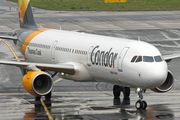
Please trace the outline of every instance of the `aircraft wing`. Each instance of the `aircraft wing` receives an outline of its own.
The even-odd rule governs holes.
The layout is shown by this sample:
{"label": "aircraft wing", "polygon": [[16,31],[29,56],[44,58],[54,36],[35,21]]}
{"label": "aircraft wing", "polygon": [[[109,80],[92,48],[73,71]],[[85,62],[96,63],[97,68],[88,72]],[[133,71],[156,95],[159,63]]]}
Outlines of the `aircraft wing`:
{"label": "aircraft wing", "polygon": [[13,40],[17,40],[19,39],[15,36],[0,36],[0,39],[6,39]]}
{"label": "aircraft wing", "polygon": [[166,62],[169,62],[173,59],[180,58],[180,53],[175,54],[165,55],[163,57]]}
{"label": "aircraft wing", "polygon": [[1,59],[0,64],[11,65],[19,67],[23,67],[23,68],[31,70],[35,69],[39,68],[37,69],[44,70],[48,70],[57,72],[61,72],[72,75],[75,73],[74,66],[70,64],[54,64],[38,63],[25,62],[9,61],[2,61]]}

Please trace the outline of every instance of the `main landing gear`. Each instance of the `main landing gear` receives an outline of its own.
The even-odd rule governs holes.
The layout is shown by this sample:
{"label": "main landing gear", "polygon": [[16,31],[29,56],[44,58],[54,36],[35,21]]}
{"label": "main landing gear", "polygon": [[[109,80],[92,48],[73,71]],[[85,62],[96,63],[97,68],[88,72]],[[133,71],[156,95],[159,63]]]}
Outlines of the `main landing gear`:
{"label": "main landing gear", "polygon": [[119,96],[120,98],[120,93],[123,92],[124,98],[128,98],[130,95],[130,88],[129,87],[125,87],[117,85],[114,85],[113,89],[114,99],[120,99]]}
{"label": "main landing gear", "polygon": [[141,89],[142,88],[137,88],[137,91],[139,99],[136,103],[135,106],[138,110],[145,110],[147,108],[147,104],[146,101],[142,100],[143,98],[142,92],[143,93],[144,92],[145,94],[145,90]]}

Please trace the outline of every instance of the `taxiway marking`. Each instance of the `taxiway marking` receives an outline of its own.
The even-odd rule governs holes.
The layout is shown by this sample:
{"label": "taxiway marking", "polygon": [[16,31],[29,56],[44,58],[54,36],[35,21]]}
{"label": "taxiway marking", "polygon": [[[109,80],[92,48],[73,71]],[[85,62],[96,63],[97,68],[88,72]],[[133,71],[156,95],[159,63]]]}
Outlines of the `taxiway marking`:
{"label": "taxiway marking", "polygon": [[18,62],[20,62],[20,61],[16,54],[12,48],[5,40],[1,39],[0,40],[0,41],[4,42],[9,48]]}
{"label": "taxiway marking", "polygon": [[48,110],[42,99],[42,96],[40,100],[42,105],[43,105],[44,109],[45,110],[49,120],[53,120],[53,119]]}
{"label": "taxiway marking", "polygon": [[53,82],[54,84],[62,80],[62,78],[59,79]]}

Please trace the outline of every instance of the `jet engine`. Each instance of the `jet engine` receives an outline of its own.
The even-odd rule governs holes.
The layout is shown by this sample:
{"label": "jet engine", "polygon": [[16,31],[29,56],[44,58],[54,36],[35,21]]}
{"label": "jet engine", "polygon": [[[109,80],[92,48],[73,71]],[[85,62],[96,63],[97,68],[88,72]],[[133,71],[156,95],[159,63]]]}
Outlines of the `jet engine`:
{"label": "jet engine", "polygon": [[150,89],[155,92],[162,93],[169,91],[173,86],[174,80],[173,74],[169,71],[168,72],[167,77],[165,81],[161,86],[154,88]]}
{"label": "jet engine", "polygon": [[53,84],[52,80],[50,75],[42,71],[29,71],[23,78],[22,83],[26,91],[31,94],[35,96],[42,96],[46,95],[52,90]]}

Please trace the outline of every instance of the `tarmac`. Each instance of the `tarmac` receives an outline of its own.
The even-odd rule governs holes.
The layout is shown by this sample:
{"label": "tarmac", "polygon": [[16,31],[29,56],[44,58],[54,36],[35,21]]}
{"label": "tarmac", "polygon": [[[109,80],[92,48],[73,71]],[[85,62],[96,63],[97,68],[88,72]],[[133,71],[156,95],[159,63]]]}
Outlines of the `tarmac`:
{"label": "tarmac", "polygon": [[[131,89],[131,93],[130,98],[125,100],[121,95],[121,100],[113,100],[113,85],[105,83],[96,83],[90,82],[86,83],[80,82],[75,82],[63,79],[57,77],[53,78],[54,86],[52,96],[52,100],[48,102],[42,100],[41,102],[34,101],[34,97],[28,94],[24,89],[22,85],[22,75],[20,69],[14,66],[0,65],[0,120],[27,120],[31,119],[36,120],[48,120],[52,119],[57,120],[118,120],[147,120],[145,119],[156,120],[162,119],[169,120],[180,120],[180,69],[180,59],[175,59],[168,63],[169,70],[173,73],[175,80],[173,89],[166,93],[155,93],[149,90],[143,94],[148,106],[146,110],[136,110],[135,103],[138,99],[134,89]],[[120,12],[109,12],[87,11],[83,12],[65,11],[51,11],[35,8],[33,7],[34,14],[36,22],[40,27],[82,32],[101,35],[145,41],[152,44],[158,48],[163,55],[175,53],[180,53],[180,11],[164,11]],[[9,35],[15,29],[19,27],[19,21],[17,7],[17,3],[10,2],[8,6],[7,0],[0,0],[0,35]],[[22,55],[13,43],[13,41],[4,40],[0,40],[0,60],[24,60]]]}

